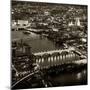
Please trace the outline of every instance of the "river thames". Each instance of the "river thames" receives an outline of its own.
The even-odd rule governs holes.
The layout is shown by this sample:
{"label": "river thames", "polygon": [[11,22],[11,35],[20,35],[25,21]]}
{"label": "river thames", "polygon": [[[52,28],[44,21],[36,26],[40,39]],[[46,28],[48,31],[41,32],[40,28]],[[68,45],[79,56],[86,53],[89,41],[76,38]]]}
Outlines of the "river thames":
{"label": "river thames", "polygon": [[24,34],[22,31],[12,31],[12,40],[18,40],[23,39],[24,42],[29,44],[31,47],[31,51],[34,53],[39,52],[43,51],[41,52],[48,51],[58,49],[60,49],[60,47],[56,46],[54,42],[51,41],[45,37],[38,34],[36,34],[32,32],[31,31],[29,35]]}
{"label": "river thames", "polygon": [[[37,53],[38,52],[52,50],[59,49],[61,48],[56,45],[54,45],[56,44],[45,37],[38,34],[32,33],[32,32],[28,35],[24,34],[23,31],[13,31],[11,32],[12,36],[12,40],[18,40],[23,39],[23,41],[27,43],[31,46],[31,50],[33,53]],[[45,77],[50,77],[46,80],[50,79],[51,86],[65,86],[80,85],[86,85],[87,83],[87,70],[86,68],[82,68],[82,69],[70,72],[61,72],[57,74],[52,74],[52,75],[50,74],[49,76],[49,74]],[[33,88],[44,87],[40,85],[39,84],[35,86],[33,86],[33,83],[30,87],[29,85],[28,88]],[[27,80],[30,82],[32,81]],[[38,82],[38,77],[37,80]],[[24,88],[26,87],[22,87],[23,88]],[[20,89],[21,87],[20,85]]]}

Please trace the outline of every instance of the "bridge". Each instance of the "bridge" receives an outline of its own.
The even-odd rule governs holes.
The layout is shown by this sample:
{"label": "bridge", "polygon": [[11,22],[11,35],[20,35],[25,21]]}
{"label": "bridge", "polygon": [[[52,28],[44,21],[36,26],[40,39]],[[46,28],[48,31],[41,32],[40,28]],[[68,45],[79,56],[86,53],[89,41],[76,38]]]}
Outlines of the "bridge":
{"label": "bridge", "polygon": [[41,56],[45,54],[49,54],[58,53],[56,52],[61,53],[63,51],[67,51],[68,52],[72,50],[76,50],[75,49],[74,47],[70,47],[67,49],[62,49],[56,50],[46,51],[42,52],[34,53],[34,55],[41,55]]}
{"label": "bridge", "polygon": [[58,49],[60,50],[45,51],[45,52],[34,53],[35,57],[34,58],[35,63],[39,65],[40,67],[40,69],[44,69],[45,67],[45,69],[51,67],[64,64],[72,63],[76,61],[80,60],[80,58],[82,54],[78,51],[76,51],[76,49],[72,47],[70,47],[70,48],[62,50]]}
{"label": "bridge", "polygon": [[[12,88],[14,88],[18,86],[20,83],[22,86],[22,82],[28,81],[31,77],[32,76],[35,74],[39,73],[40,72],[41,74],[40,70],[44,69],[48,69],[50,67],[61,65],[65,64],[74,63],[78,64],[83,63],[88,63],[86,61],[88,60],[84,59],[80,59],[80,57],[82,54],[74,48],[72,47],[71,47],[67,49],[62,50],[64,49],[60,50],[59,48],[59,50],[45,51],[46,52],[33,53],[35,57],[34,56],[34,60],[37,65],[38,66],[34,67],[34,71],[31,73],[25,76],[18,81],[12,85]],[[41,80],[44,86],[47,87],[47,84],[43,78],[41,79],[43,80]],[[15,67],[14,68],[16,71]]]}

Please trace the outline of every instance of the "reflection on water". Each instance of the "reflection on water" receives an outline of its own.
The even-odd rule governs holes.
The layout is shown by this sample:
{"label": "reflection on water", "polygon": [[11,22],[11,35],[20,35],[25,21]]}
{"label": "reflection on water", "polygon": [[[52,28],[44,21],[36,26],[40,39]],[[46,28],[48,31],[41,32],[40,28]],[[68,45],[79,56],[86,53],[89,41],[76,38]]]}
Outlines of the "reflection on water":
{"label": "reflection on water", "polygon": [[53,86],[61,86],[74,85],[82,85],[87,84],[87,72],[85,68],[84,70],[82,70],[78,72],[77,71],[70,73],[62,73],[58,75],[54,76],[50,76],[51,79],[53,83]]}
{"label": "reflection on water", "polygon": [[81,73],[79,73],[81,72],[77,73],[76,77],[77,75],[77,79],[80,79],[81,77]]}
{"label": "reflection on water", "polygon": [[86,74],[86,70],[83,70],[83,73]]}
{"label": "reflection on water", "polygon": [[82,70],[82,71],[77,73],[76,77],[78,78],[76,79],[86,78],[85,74],[86,75],[87,74],[86,70]]}

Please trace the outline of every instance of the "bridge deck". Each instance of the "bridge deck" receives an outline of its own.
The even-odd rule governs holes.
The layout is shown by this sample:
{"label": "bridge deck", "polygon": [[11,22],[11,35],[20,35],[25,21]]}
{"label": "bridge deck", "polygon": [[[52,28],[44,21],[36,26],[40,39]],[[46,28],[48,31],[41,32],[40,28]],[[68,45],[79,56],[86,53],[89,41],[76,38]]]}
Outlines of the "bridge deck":
{"label": "bridge deck", "polygon": [[41,56],[45,54],[52,54],[56,52],[62,53],[60,52],[65,51],[67,51],[68,52],[72,50],[76,50],[75,49],[74,47],[70,47],[67,49],[62,50],[64,49],[62,49],[49,51],[42,52],[34,53],[34,55],[41,55]]}

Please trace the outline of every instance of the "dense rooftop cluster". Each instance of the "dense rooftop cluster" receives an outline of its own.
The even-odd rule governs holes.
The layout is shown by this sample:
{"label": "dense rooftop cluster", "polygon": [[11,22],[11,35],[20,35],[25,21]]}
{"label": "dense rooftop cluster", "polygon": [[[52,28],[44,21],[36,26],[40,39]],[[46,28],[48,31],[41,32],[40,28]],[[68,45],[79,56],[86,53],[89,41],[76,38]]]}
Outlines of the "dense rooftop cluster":
{"label": "dense rooftop cluster", "polygon": [[16,1],[12,2],[12,14],[13,12],[12,18],[15,19],[29,19],[31,17],[36,18],[34,17],[39,18],[40,18],[43,20],[41,21],[46,20],[47,20],[52,18],[58,22],[59,22],[63,19],[67,20],[74,19],[76,17],[82,17],[83,19],[87,18],[85,17],[87,14],[87,6],[81,6],[77,5],[79,6],[73,5],[66,5],[60,4],[62,5],[56,4],[43,3],[39,3],[35,2],[37,3],[33,2],[35,3],[31,2],[30,3],[28,2],[14,2]]}

